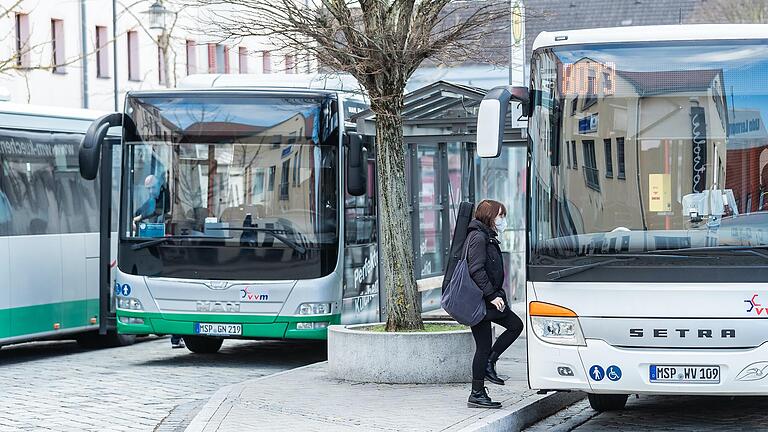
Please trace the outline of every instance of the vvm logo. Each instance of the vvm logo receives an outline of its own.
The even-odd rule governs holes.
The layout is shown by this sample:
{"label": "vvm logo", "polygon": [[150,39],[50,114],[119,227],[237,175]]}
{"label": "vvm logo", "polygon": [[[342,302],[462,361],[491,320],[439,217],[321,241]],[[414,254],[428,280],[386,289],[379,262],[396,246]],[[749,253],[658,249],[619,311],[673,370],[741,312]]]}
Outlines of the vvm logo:
{"label": "vvm logo", "polygon": [[759,316],[763,316],[763,315],[768,317],[768,308],[764,307],[759,303],[757,301],[758,294],[754,294],[750,299],[743,301],[749,305],[749,307],[746,311],[747,313],[751,313],[754,311],[755,314]]}
{"label": "vvm logo", "polygon": [[266,294],[255,294],[250,291],[250,287],[246,287],[241,290],[241,300],[246,302],[250,301],[253,302],[264,301],[268,301],[270,295]]}

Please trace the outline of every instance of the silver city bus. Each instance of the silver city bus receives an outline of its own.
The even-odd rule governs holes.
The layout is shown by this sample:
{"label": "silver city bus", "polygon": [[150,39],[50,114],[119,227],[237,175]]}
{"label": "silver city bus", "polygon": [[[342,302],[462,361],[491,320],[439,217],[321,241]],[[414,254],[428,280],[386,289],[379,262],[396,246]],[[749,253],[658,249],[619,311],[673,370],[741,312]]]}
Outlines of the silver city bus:
{"label": "silver city bus", "polygon": [[189,88],[129,93],[123,111],[96,120],[81,150],[84,176],[94,176],[100,152],[111,151],[100,139],[101,132],[111,125],[122,126],[122,165],[117,270],[113,289],[117,299],[118,329],[123,334],[155,333],[183,335],[188,348],[194,352],[217,352],[224,338],[270,338],[325,339],[328,324],[379,321],[377,201],[373,142],[354,133],[346,119],[366,104],[360,96],[315,83],[296,88],[255,86],[244,77],[202,76]]}

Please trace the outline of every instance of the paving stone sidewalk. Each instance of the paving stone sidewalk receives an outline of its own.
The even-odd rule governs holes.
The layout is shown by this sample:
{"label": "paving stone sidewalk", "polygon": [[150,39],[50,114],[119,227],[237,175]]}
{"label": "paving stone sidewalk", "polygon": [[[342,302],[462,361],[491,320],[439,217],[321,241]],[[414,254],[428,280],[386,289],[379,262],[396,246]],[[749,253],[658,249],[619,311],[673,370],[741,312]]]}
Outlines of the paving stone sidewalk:
{"label": "paving stone sidewalk", "polygon": [[[505,386],[488,385],[491,396],[505,405],[502,410],[467,409],[466,402],[469,392],[469,384],[419,385],[360,384],[332,379],[326,375],[327,361],[258,379],[252,380],[220,390],[201,410],[187,428],[187,432],[300,431],[426,431],[511,430],[523,427],[558,410],[583,396],[568,394],[567,399],[538,395],[528,388],[526,373],[525,339],[521,338],[506,352],[497,365],[500,374],[509,377]],[[514,422],[505,424],[499,420],[513,415],[529,404],[549,405],[540,413],[528,410],[526,423],[514,428]]]}

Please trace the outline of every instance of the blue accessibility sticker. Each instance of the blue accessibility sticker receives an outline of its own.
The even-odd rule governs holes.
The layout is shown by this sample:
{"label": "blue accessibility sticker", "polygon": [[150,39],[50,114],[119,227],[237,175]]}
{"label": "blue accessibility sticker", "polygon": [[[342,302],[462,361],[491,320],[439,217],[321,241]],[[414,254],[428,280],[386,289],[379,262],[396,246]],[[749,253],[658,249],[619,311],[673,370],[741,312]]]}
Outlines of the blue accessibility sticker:
{"label": "blue accessibility sticker", "polygon": [[607,376],[609,380],[613,381],[617,381],[621,379],[622,375],[621,369],[617,366],[613,365],[610,365],[606,371]]}
{"label": "blue accessibility sticker", "polygon": [[591,378],[595,381],[600,381],[604,378],[605,374],[604,369],[598,365],[594,365],[590,367],[589,374]]}
{"label": "blue accessibility sticker", "polygon": [[115,294],[118,296],[124,296],[126,297],[130,295],[132,290],[130,286],[131,285],[126,284],[120,285],[120,284],[116,282],[115,285]]}

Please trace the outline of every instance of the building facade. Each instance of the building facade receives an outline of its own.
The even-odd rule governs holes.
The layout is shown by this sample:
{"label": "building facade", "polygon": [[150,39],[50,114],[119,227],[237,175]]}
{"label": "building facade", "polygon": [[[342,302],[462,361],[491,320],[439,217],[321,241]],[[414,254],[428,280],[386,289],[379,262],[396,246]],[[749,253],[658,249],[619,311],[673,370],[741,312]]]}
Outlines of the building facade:
{"label": "building facade", "polygon": [[127,4],[117,1],[113,22],[113,2],[106,0],[69,0],[65,1],[23,0],[17,5],[15,0],[0,0],[0,8],[9,11],[0,17],[0,98],[14,102],[107,110],[121,109],[126,91],[173,87],[186,76],[203,73],[274,74],[307,73],[316,69],[307,62],[303,63],[294,55],[281,52],[263,38],[250,37],[234,42],[223,42],[202,28],[200,10],[176,1],[167,0],[160,3],[170,12],[165,17],[165,31],[151,28],[149,10],[154,2],[148,0]]}

